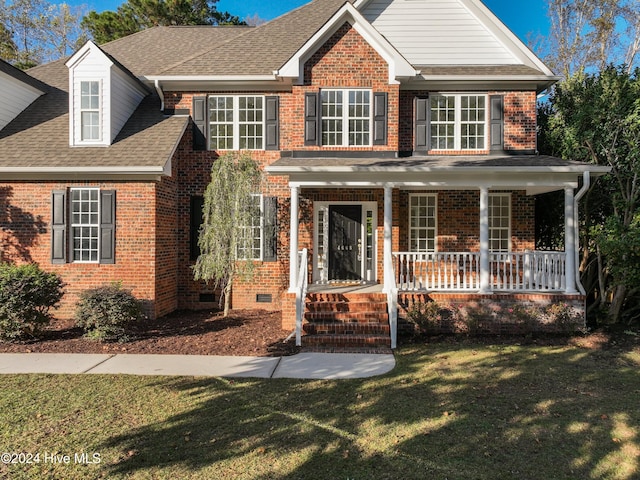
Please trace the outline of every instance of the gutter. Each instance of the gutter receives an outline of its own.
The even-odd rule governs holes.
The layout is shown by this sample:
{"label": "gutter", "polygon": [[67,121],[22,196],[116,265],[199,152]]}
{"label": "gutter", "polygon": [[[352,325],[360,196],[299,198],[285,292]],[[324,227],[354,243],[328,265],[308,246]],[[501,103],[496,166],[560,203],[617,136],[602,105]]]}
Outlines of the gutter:
{"label": "gutter", "polygon": [[576,269],[575,267],[576,284],[581,294],[586,296],[586,292],[581,282],[579,266],[579,232],[578,209],[578,203],[587,192],[589,190],[591,183],[590,171],[585,171],[583,174],[583,185],[574,197],[574,215],[576,220],[574,225],[575,233],[575,237],[577,240],[578,246],[575,250],[575,261]]}
{"label": "gutter", "polygon": [[155,88],[160,98],[160,111],[164,111],[165,106],[164,101],[164,94],[161,87],[159,79],[155,79],[154,84]]}

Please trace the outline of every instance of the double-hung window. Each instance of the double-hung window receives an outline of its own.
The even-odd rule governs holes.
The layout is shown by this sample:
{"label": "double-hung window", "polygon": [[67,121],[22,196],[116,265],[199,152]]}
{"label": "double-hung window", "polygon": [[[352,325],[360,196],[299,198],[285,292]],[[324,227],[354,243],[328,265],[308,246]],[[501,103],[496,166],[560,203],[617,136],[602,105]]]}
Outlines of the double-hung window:
{"label": "double-hung window", "polygon": [[237,253],[239,259],[254,260],[261,260],[263,256],[262,252],[263,240],[263,196],[259,194],[251,195],[251,217],[248,224],[242,226],[244,234],[238,246]]}
{"label": "double-hung window", "polygon": [[436,249],[436,231],[437,221],[436,217],[437,197],[435,194],[413,194],[409,196],[409,249],[413,252],[434,252]]}
{"label": "double-hung window", "polygon": [[351,90],[347,89],[337,90],[321,90],[321,140],[323,146],[371,146],[371,137],[372,115],[371,101],[372,93],[368,90]]}
{"label": "double-hung window", "polygon": [[82,141],[97,141],[101,140],[100,123],[100,81],[80,81],[80,106],[81,138]]}
{"label": "double-hung window", "polygon": [[70,190],[71,212],[71,222],[72,260],[76,262],[98,262],[99,218],[99,190],[95,188],[73,188]]}
{"label": "double-hung window", "polygon": [[511,196],[507,193],[493,193],[489,195],[489,247],[492,252],[508,252],[510,249],[511,225]]}
{"label": "double-hung window", "polygon": [[432,94],[430,98],[430,149],[435,150],[486,150],[487,95],[465,94]]}
{"label": "double-hung window", "polygon": [[257,150],[264,149],[264,97],[260,96],[210,96],[208,100],[209,118],[210,149],[217,150]]}
{"label": "double-hung window", "polygon": [[73,262],[82,263],[90,263],[111,264],[115,263],[115,236],[116,192],[112,190],[101,190],[96,187],[73,187],[68,189],[52,191],[52,215],[51,222],[52,244],[51,261],[56,264]]}

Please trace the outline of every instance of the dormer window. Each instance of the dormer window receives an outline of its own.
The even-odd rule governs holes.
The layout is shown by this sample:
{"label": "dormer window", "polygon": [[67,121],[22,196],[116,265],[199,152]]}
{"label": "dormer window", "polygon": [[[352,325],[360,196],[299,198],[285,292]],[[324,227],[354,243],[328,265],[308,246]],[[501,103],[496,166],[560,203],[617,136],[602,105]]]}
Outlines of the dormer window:
{"label": "dormer window", "polygon": [[100,114],[100,81],[81,81],[80,84],[81,89],[80,102],[81,128],[82,141],[101,141]]}

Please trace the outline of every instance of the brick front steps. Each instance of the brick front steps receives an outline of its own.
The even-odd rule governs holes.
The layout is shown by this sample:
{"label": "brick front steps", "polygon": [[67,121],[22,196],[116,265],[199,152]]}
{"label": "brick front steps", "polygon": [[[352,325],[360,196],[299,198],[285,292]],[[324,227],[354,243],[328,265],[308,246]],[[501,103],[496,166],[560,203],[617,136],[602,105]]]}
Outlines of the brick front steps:
{"label": "brick front steps", "polygon": [[307,295],[305,310],[305,322],[303,326],[304,335],[302,339],[302,344],[305,351],[335,352],[388,353],[390,349],[390,329],[388,319],[386,296],[379,293],[311,293]]}

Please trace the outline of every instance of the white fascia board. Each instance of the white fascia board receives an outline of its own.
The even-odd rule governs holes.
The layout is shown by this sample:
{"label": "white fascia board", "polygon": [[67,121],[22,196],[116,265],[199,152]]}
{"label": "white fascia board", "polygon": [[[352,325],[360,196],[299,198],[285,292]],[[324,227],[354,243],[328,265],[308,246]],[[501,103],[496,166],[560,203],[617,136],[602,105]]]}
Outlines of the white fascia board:
{"label": "white fascia board", "polygon": [[75,167],[0,167],[0,173],[13,174],[17,173],[34,174],[54,174],[58,173],[65,174],[73,174],[77,176],[86,173],[91,174],[95,173],[108,174],[115,174],[119,173],[128,174],[147,174],[151,173],[160,174],[164,172],[164,167],[156,166],[123,166],[119,167],[111,166],[77,166]]}
{"label": "white fascia board", "polygon": [[554,73],[543,63],[541,59],[524,44],[495,14],[479,0],[459,0],[468,10],[474,16],[508,49],[518,58],[543,72],[550,77],[555,77]]}
{"label": "white fascia board", "polygon": [[309,39],[277,72],[277,76],[297,79],[298,83],[302,82],[304,74],[304,64],[335,32],[344,22],[349,22],[365,40],[389,64],[389,84],[398,84],[397,78],[411,78],[416,76],[419,72],[371,25],[367,21],[351,3],[345,3],[328,22]]}

